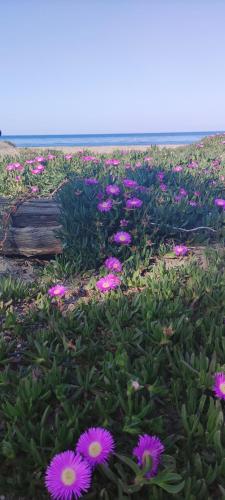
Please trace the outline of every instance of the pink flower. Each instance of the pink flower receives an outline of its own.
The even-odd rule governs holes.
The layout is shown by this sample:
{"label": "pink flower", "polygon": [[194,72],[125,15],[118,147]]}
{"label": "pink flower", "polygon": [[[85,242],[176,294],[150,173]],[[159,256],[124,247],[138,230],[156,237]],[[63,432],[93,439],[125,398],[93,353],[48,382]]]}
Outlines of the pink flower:
{"label": "pink flower", "polygon": [[122,272],[122,264],[119,259],[118,259],[114,257],[110,257],[106,259],[104,264],[106,268],[112,271],[118,272]]}
{"label": "pink flower", "polygon": [[119,231],[114,235],[113,239],[115,243],[123,245],[127,245],[131,243],[132,239],[131,235],[127,232],[123,231]]}
{"label": "pink flower", "polygon": [[164,446],[158,437],[145,434],[141,436],[140,435],[137,447],[133,451],[133,455],[137,458],[139,466],[143,468],[147,465],[147,459],[150,458],[150,467],[149,472],[148,470],[145,477],[150,478],[157,474],[157,472],[161,457],[161,455],[164,451]]}
{"label": "pink flower", "polygon": [[109,165],[118,166],[120,163],[120,161],[116,159],[108,159],[105,161],[105,165]]}
{"label": "pink flower", "polygon": [[179,194],[183,197],[189,196],[188,195],[187,191],[183,188],[180,188],[179,193]]}
{"label": "pink flower", "polygon": [[56,158],[56,156],[51,154],[48,154],[47,157],[48,160],[52,160]]}
{"label": "pink flower", "polygon": [[183,168],[181,165],[177,165],[175,166],[174,166],[172,170],[174,171],[172,172],[180,172],[184,169]]}
{"label": "pink flower", "polygon": [[120,221],[120,225],[121,227],[125,227],[128,226],[129,222],[125,219],[121,219]]}
{"label": "pink flower", "polygon": [[159,187],[160,187],[161,191],[166,192],[167,190],[167,185],[163,183],[161,183]]}
{"label": "pink flower", "polygon": [[184,245],[175,245],[173,249],[173,253],[174,252],[176,256],[185,256],[188,252],[189,251],[187,247]]}
{"label": "pink flower", "polygon": [[48,293],[52,298],[57,297],[62,297],[67,293],[67,289],[62,285],[56,285],[52,287],[48,290]]}
{"label": "pink flower", "polygon": [[21,181],[21,176],[19,175],[18,174],[15,178],[16,183],[17,182]]}
{"label": "pink flower", "polygon": [[198,205],[196,201],[192,200],[190,202],[189,200],[189,205],[195,207]]}
{"label": "pink flower", "polygon": [[72,451],[66,451],[55,455],[46,471],[45,478],[45,485],[52,498],[56,500],[71,500],[80,498],[90,488],[91,482],[91,470],[90,465],[77,454],[77,455]]}
{"label": "pink flower", "polygon": [[33,159],[29,160],[26,160],[26,164],[31,164],[35,163],[35,160]]}
{"label": "pink flower", "polygon": [[35,161],[37,162],[41,162],[39,163],[46,161],[46,158],[42,156],[37,156],[39,157],[35,157]]}
{"label": "pink flower", "polygon": [[138,163],[137,161],[135,165],[138,169],[139,168],[143,165],[142,164],[139,160]]}
{"label": "pink flower", "polygon": [[138,184],[135,180],[129,179],[125,179],[124,178],[123,183],[126,188],[133,189],[137,187],[138,185]]}
{"label": "pink flower", "polygon": [[71,160],[73,157],[73,155],[71,154],[67,154],[63,157],[67,160]]}
{"label": "pink flower", "polygon": [[24,168],[20,163],[16,162],[14,163],[8,164],[6,168],[7,171],[12,171],[14,170],[22,172],[24,169]]}
{"label": "pink flower", "polygon": [[89,177],[91,178],[86,178],[84,182],[85,182],[86,185],[97,185],[99,183],[97,179],[94,177]]}
{"label": "pink flower", "polygon": [[129,209],[133,209],[140,208],[142,206],[143,202],[143,201],[138,198],[134,197],[127,199],[126,204],[126,208]]}
{"label": "pink flower", "polygon": [[216,198],[214,201],[214,204],[219,207],[223,208],[225,211],[225,199]]}
{"label": "pink flower", "polygon": [[181,196],[183,195],[177,195],[174,197],[174,201],[178,203],[179,202],[181,201],[183,197]]}
{"label": "pink flower", "polygon": [[117,196],[120,194],[120,190],[119,186],[118,186],[114,184],[110,184],[106,186],[106,192],[108,195]]}
{"label": "pink flower", "polygon": [[149,162],[152,162],[154,160],[153,157],[146,157],[144,158],[145,162],[151,163]]}
{"label": "pink flower", "polygon": [[214,379],[214,385],[213,389],[216,396],[217,397],[221,399],[225,400],[225,373],[221,372],[217,373],[216,372]]}
{"label": "pink flower", "polygon": [[159,181],[163,181],[165,174],[164,172],[158,172],[156,176]]}
{"label": "pink flower", "polygon": [[32,174],[37,174],[37,175],[42,173],[43,171],[44,173],[45,167],[46,166],[39,164],[41,165],[39,165],[33,169],[31,171]]}
{"label": "pink flower", "polygon": [[96,286],[100,292],[105,293],[120,286],[121,282],[121,281],[119,277],[113,274],[109,274],[104,277],[98,280],[96,284]]}
{"label": "pink flower", "polygon": [[198,197],[202,194],[198,191],[195,191],[194,194],[197,198]]}
{"label": "pink flower", "polygon": [[31,192],[35,193],[39,192],[39,190],[38,186],[31,186]]}
{"label": "pink flower", "polygon": [[99,202],[97,206],[98,210],[101,212],[108,212],[112,209],[113,205],[112,201],[111,199],[107,199],[107,200]]}
{"label": "pink flower", "polygon": [[112,434],[107,430],[98,426],[97,428],[90,428],[80,436],[76,449],[77,453],[84,457],[91,466],[91,467],[95,467],[99,464],[106,464],[108,460],[110,455],[114,452],[115,447],[115,443]]}
{"label": "pink flower", "polygon": [[195,169],[198,168],[198,162],[197,161],[193,161],[193,160],[186,166],[191,169]]}

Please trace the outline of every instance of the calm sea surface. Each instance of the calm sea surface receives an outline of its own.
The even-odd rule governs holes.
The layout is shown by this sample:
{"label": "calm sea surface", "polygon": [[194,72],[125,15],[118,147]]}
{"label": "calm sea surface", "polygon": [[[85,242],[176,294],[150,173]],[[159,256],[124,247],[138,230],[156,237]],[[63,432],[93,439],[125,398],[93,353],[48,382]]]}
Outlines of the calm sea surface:
{"label": "calm sea surface", "polygon": [[157,133],[119,134],[99,134],[77,135],[75,134],[67,135],[4,135],[0,139],[12,141],[17,147],[38,147],[71,146],[87,147],[98,146],[121,146],[123,145],[130,146],[134,145],[147,146],[155,144],[189,144],[200,141],[204,136],[219,133],[215,131],[206,131],[202,132],[191,132]]}

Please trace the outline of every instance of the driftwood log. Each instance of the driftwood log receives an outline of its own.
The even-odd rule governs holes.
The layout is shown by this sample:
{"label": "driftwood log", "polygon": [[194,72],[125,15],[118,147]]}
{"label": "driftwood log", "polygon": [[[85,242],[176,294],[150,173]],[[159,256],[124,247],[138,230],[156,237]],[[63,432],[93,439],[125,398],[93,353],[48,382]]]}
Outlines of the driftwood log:
{"label": "driftwood log", "polygon": [[2,242],[1,254],[6,255],[11,255],[36,256],[56,254],[62,253],[62,245],[57,233],[61,227],[59,222],[60,210],[59,204],[55,200],[46,198],[28,200],[21,203],[16,210],[12,212],[5,228],[4,225],[4,215],[11,210],[15,202],[8,200],[4,198],[0,198],[0,239]]}

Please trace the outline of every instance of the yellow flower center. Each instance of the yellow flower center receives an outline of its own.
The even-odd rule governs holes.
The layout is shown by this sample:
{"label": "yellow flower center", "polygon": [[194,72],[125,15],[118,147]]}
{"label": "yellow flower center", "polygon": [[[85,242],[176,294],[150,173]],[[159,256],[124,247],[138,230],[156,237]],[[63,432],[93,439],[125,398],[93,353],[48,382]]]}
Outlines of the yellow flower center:
{"label": "yellow flower center", "polygon": [[221,392],[224,394],[225,394],[225,382],[224,382],[222,383],[221,383],[219,387]]}
{"label": "yellow flower center", "polygon": [[102,287],[106,289],[107,288],[109,287],[109,283],[110,282],[106,281],[102,284]]}
{"label": "yellow flower center", "polygon": [[91,443],[88,449],[89,455],[94,458],[100,455],[100,454],[102,450],[102,448],[99,442],[96,441],[96,442]]}
{"label": "yellow flower center", "polygon": [[146,463],[147,456],[148,457],[150,456],[150,452],[147,450],[145,450],[142,456],[142,464],[145,465]]}
{"label": "yellow flower center", "polygon": [[123,235],[121,235],[120,238],[121,241],[125,241],[126,239],[127,238]]}
{"label": "yellow flower center", "polygon": [[61,478],[62,481],[65,486],[71,486],[76,480],[76,474],[73,468],[68,467],[64,469],[62,473]]}

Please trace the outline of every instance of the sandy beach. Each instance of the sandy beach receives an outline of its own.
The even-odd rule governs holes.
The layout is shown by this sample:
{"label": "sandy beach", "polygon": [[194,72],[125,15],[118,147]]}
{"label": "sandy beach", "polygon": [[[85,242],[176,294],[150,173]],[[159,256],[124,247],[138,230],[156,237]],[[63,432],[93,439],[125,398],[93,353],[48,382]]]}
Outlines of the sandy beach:
{"label": "sandy beach", "polygon": [[[0,155],[4,156],[7,155],[19,155],[21,152],[30,150],[39,152],[47,150],[48,151],[52,150],[57,151],[61,151],[66,154],[67,153],[75,153],[84,149],[87,151],[98,154],[109,154],[116,150],[131,151],[131,150],[140,151],[145,151],[151,149],[152,145],[147,145],[143,146],[137,145],[128,146],[124,145],[116,146],[101,146],[89,147],[67,146],[56,146],[53,148],[49,147],[21,148],[12,146],[5,142],[0,142]],[[167,148],[172,149],[186,146],[186,144],[178,145],[168,145],[162,144],[156,146],[160,148]]]}

